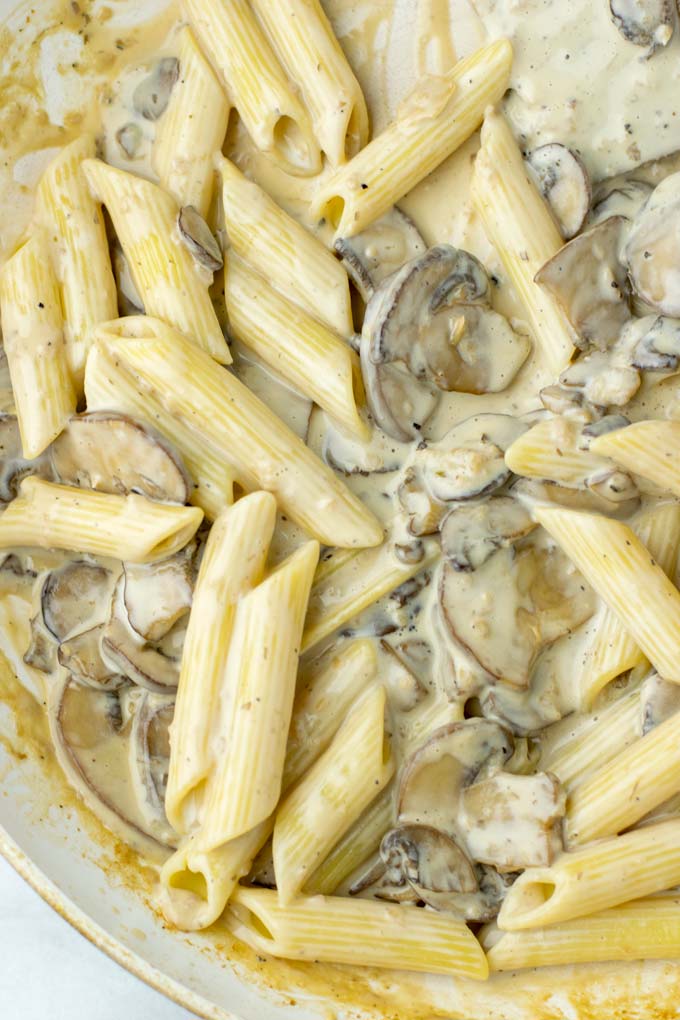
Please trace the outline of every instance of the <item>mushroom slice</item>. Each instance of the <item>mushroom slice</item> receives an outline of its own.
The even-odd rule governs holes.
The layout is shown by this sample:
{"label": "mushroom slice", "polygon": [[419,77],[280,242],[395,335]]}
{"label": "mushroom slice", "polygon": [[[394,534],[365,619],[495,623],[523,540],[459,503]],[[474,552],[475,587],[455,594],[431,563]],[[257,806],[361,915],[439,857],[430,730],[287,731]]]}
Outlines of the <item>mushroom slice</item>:
{"label": "mushroom slice", "polygon": [[340,238],[335,241],[334,248],[364,301],[368,302],[379,285],[408,262],[422,255],[426,250],[426,244],[412,220],[396,206],[363,231],[349,238]]}
{"label": "mushroom slice", "polygon": [[224,261],[219,245],[206,222],[194,206],[189,205],[181,208],[178,215],[178,228],[181,239],[195,260],[202,266],[211,272],[216,272],[223,267]]}
{"label": "mushroom slice", "polygon": [[560,383],[567,387],[579,387],[586,401],[593,405],[601,408],[623,406],[631,400],[639,388],[641,380],[638,370],[630,365],[617,363],[612,352],[591,351],[580,357],[561,374]]}
{"label": "mushroom slice", "polygon": [[[369,441],[358,441],[324,422],[323,436],[317,446],[322,458],[335,470],[347,475],[387,474],[399,469],[403,456],[403,451],[393,437],[387,434],[380,428],[372,428]],[[315,409],[314,415],[318,414],[325,417],[323,412]],[[308,445],[312,445],[314,440],[307,439]]]}
{"label": "mushroom slice", "polygon": [[680,710],[680,687],[676,684],[664,680],[654,672],[643,682],[640,693],[640,732],[644,735]]}
{"label": "mushroom slice", "polygon": [[680,173],[674,173],[658,185],[633,221],[625,246],[625,255],[632,285],[635,292],[656,311],[669,316],[680,317],[680,291],[677,268],[680,263]]}
{"label": "mushroom slice", "polygon": [[121,127],[115,134],[115,139],[126,158],[131,160],[137,157],[144,140],[143,133],[139,125],[133,122],[128,122]]}
{"label": "mushroom slice", "polygon": [[69,781],[84,802],[112,832],[136,849],[159,858],[160,843],[155,833],[150,832],[137,803],[129,772],[128,729],[124,722],[124,709],[119,693],[88,690],[69,679],[50,686],[48,697],[48,722],[57,757]]}
{"label": "mushroom slice", "polygon": [[623,471],[614,470],[607,472],[600,476],[591,477],[586,483],[589,490],[605,500],[612,509],[618,504],[622,504],[631,512],[639,502],[639,492],[632,478]]}
{"label": "mushroom slice", "polygon": [[386,655],[387,668],[385,674],[385,680],[390,696],[390,701],[400,712],[409,712],[427,696],[427,689],[421,681],[417,673],[402,653],[389,642],[383,639],[379,642]]}
{"label": "mushroom slice", "polygon": [[102,640],[106,625],[101,624],[86,631],[77,634],[62,642],[58,648],[58,663],[69,671],[75,680],[82,685],[98,690],[116,690],[126,682],[125,676],[115,666],[111,666],[102,656]]}
{"label": "mushroom slice", "polygon": [[112,493],[126,494],[134,491],[153,499],[183,504],[187,502],[191,489],[191,481],[179,456],[164,439],[148,427],[125,415],[104,411],[97,411],[71,417],[67,427],[52,445],[52,461],[56,474],[65,483]]}
{"label": "mushroom slice", "polygon": [[590,409],[584,401],[583,393],[574,387],[569,387],[556,384],[552,384],[540,390],[539,396],[545,409],[557,416],[568,415],[581,421],[589,422],[593,419],[594,409]]}
{"label": "mushroom slice", "polygon": [[635,321],[639,331],[643,329],[643,334],[634,347],[632,355],[632,364],[636,369],[652,371],[676,372],[680,355],[680,322],[664,316],[648,316]]}
{"label": "mushroom slice", "polygon": [[632,179],[618,181],[610,190],[599,196],[593,207],[589,221],[589,225],[594,225],[614,215],[620,215],[630,220],[634,218],[653,190],[653,186],[645,181]]}
{"label": "mushroom slice", "polygon": [[609,4],[612,20],[623,37],[634,45],[647,48],[650,56],[657,48],[668,44],[673,35],[675,15],[672,0],[610,0]]}
{"label": "mushroom slice", "polygon": [[0,413],[0,502],[5,503],[9,502],[17,496],[19,484],[23,478],[29,475],[37,475],[42,478],[51,479],[52,475],[48,454],[43,454],[32,460],[24,458],[18,423],[15,415]]}
{"label": "mushroom slice", "polygon": [[460,823],[465,835],[467,851],[474,860],[491,865],[503,871],[513,871],[534,866],[549,866],[558,852],[563,848],[559,828],[565,809],[565,796],[556,777],[546,773],[520,775],[498,770],[494,775],[468,786],[462,791]]}
{"label": "mushroom slice", "polygon": [[408,519],[408,531],[413,535],[419,537],[430,535],[438,531],[443,517],[446,512],[446,508],[444,504],[435,501],[424,489],[414,468],[408,467],[405,472],[397,493],[401,507]]}
{"label": "mushroom slice", "polygon": [[621,216],[611,216],[570,241],[539,269],[535,277],[536,282],[546,287],[558,301],[578,335],[579,347],[592,345],[602,350],[607,349],[618,339],[621,329],[630,318],[630,290],[625,270],[619,259],[624,227],[628,222]]}
{"label": "mushroom slice", "polygon": [[129,750],[129,763],[132,786],[137,803],[145,822],[145,829],[160,842],[168,845],[173,842],[174,834],[167,820],[164,804],[168,776],[170,750],[169,729],[174,713],[174,697],[156,694],[143,690],[137,699],[130,729]]}
{"label": "mushroom slice", "polygon": [[559,225],[563,238],[569,240],[579,233],[589,212],[592,192],[589,174],[583,162],[578,154],[564,145],[555,142],[543,145],[527,154],[526,160],[532,175],[542,195],[548,202]]}
{"label": "mushroom slice", "polygon": [[179,665],[177,660],[169,658],[156,649],[141,643],[123,622],[114,616],[106,626],[102,636],[102,651],[106,660],[111,666],[138,685],[155,693],[166,693],[177,687],[179,679]]}
{"label": "mushroom slice", "polygon": [[178,59],[174,57],[167,57],[160,60],[150,75],[146,76],[136,87],[133,94],[132,100],[135,111],[147,120],[156,121],[164,112],[167,107],[172,90],[179,77],[180,67]]}
{"label": "mushroom slice", "polygon": [[368,406],[375,421],[382,430],[399,442],[407,442],[419,436],[423,427],[432,415],[439,401],[439,393],[436,387],[424,380],[418,380],[403,366],[395,364],[374,364],[367,355],[365,346],[362,340],[361,357],[362,373]]}
{"label": "mushroom slice", "polygon": [[477,893],[478,883],[473,866],[464,853],[449,835],[428,825],[408,824],[388,831],[381,842],[380,854],[386,868],[385,879],[388,884],[397,887],[407,883],[426,904],[432,894],[448,894],[454,907],[456,894]]}
{"label": "mushroom slice", "polygon": [[525,536],[537,526],[527,509],[509,496],[493,496],[485,502],[459,506],[452,509],[442,523],[441,534],[442,551],[456,571],[473,571],[482,566],[495,551]]}
{"label": "mushroom slice", "polygon": [[[620,500],[618,492],[614,499],[609,482],[605,475],[594,487],[574,488],[561,485],[557,482],[520,478],[514,482],[509,490],[514,497],[526,502],[530,506],[536,503],[552,503],[570,509],[601,513],[616,517],[628,517],[639,508],[640,499],[638,490],[633,486],[629,500]],[[620,481],[616,480],[613,484],[618,487]]]}
{"label": "mushroom slice", "polygon": [[192,559],[195,548],[188,548],[158,564],[148,565],[124,563],[124,577],[123,598],[130,625],[137,634],[146,641],[154,643],[163,638],[190,608],[193,594],[193,570]]}
{"label": "mushroom slice", "polygon": [[439,609],[441,618],[454,642],[465,650],[492,677],[515,688],[526,689],[529,684],[533,667],[541,649],[589,618],[595,610],[595,596],[567,558],[555,547],[543,548],[538,543],[516,550],[512,547],[497,550],[474,572],[459,572],[448,561],[443,565],[439,590]]}
{"label": "mushroom slice", "polygon": [[45,625],[60,643],[75,632],[80,633],[90,629],[109,615],[115,577],[110,571],[99,565],[79,560],[70,562],[48,574],[43,585],[41,595],[41,607]]}
{"label": "mushroom slice", "polygon": [[52,673],[57,668],[57,652],[58,646],[52,635],[45,626],[40,613],[30,619],[30,631],[31,635],[29,645],[23,656],[23,660],[25,664],[46,673]]}

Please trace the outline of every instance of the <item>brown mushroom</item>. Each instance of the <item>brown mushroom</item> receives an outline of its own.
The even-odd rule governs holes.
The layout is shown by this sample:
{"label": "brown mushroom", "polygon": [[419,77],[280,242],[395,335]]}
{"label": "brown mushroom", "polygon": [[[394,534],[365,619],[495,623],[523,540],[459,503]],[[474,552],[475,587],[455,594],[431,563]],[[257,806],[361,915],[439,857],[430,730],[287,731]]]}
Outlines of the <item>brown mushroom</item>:
{"label": "brown mushroom", "polygon": [[186,504],[192,487],[189,476],[179,456],[162,437],[149,427],[125,415],[102,410],[74,416],[52,446],[52,464],[57,475],[64,483],[92,488],[99,491],[123,494],[137,492],[151,499]]}
{"label": "brown mushroom", "polygon": [[441,526],[442,552],[455,571],[472,571],[481,567],[497,549],[507,546],[526,535],[537,526],[527,509],[509,496],[491,496],[486,502],[457,505],[445,517]]}
{"label": "brown mushroom", "polygon": [[552,503],[570,509],[601,513],[614,517],[628,517],[639,508],[640,500],[639,493],[629,476],[625,476],[626,480],[625,488],[629,498],[621,499],[621,479],[613,477],[621,472],[613,472],[608,476],[601,476],[595,484],[586,483],[586,487],[573,488],[551,481],[540,481],[532,479],[520,478],[514,481],[509,491],[514,497],[526,502],[528,506],[538,503]]}
{"label": "brown mushroom", "polygon": [[610,352],[591,351],[582,355],[560,375],[560,385],[569,388],[578,388],[586,402],[600,408],[623,406],[629,402],[638,390],[641,383],[639,371],[630,364],[620,364],[615,350]]}
{"label": "brown mushroom", "polygon": [[653,309],[663,315],[680,317],[680,291],[677,268],[680,263],[680,173],[675,173],[665,179],[657,186],[632,222],[625,246],[625,253],[630,278],[634,291]]}
{"label": "brown mushroom", "polygon": [[109,691],[118,689],[126,683],[126,676],[116,665],[106,661],[102,653],[102,641],[107,624],[100,624],[86,631],[78,633],[63,641],[59,645],[57,655],[59,664],[64,667],[79,684],[98,690]]}
{"label": "brown mushroom", "polygon": [[174,713],[174,697],[156,694],[144,690],[139,693],[131,723],[129,742],[129,764],[132,788],[136,801],[145,823],[145,829],[163,844],[173,843],[174,835],[166,816],[164,806],[169,767],[170,746],[169,729]]}
{"label": "brown mushroom", "polygon": [[[410,887],[419,899],[427,903],[438,894],[446,894],[446,899],[455,910],[456,894],[469,894],[478,892],[478,883],[472,864],[451,837],[439,830],[426,825],[408,824],[391,830],[385,834],[381,843],[380,854],[385,866],[385,881],[387,885],[398,888],[404,885]],[[436,901],[439,910],[441,906],[441,898]]]}
{"label": "brown mushroom", "polygon": [[591,199],[591,186],[588,172],[583,162],[577,153],[562,144],[553,142],[541,146],[528,153],[526,159],[530,172],[543,196],[548,202],[559,225],[562,236],[566,240],[573,238],[581,229],[589,212]]}
{"label": "brown mushroom", "polygon": [[588,222],[589,227],[618,214],[631,221],[654,189],[653,186],[645,181],[633,179],[617,179],[608,187],[600,188]]}
{"label": "brown mushroom", "polygon": [[57,655],[58,645],[53,636],[45,626],[41,614],[37,614],[30,619],[30,641],[27,649],[23,656],[23,660],[25,664],[46,673],[52,673],[57,668]]}
{"label": "brown mushroom", "polygon": [[41,593],[41,610],[46,627],[58,641],[62,642],[75,633],[79,634],[108,619],[116,576],[109,570],[97,564],[77,559],[51,571],[44,581]]}
{"label": "brown mushroom", "polygon": [[628,342],[634,344],[632,352],[632,365],[639,370],[658,372],[676,372],[680,355],[680,323],[665,316],[646,316],[634,321],[635,330],[629,330]]}
{"label": "brown mushroom", "polygon": [[390,436],[401,442],[407,442],[419,436],[421,431],[436,409],[440,394],[434,385],[424,380],[417,380],[404,365],[388,363],[375,364],[368,358],[364,344],[361,350],[361,366],[367,402],[372,415],[379,427]]}
{"label": "brown mushroom", "polygon": [[164,112],[169,102],[172,90],[179,77],[180,67],[178,59],[174,57],[165,57],[160,60],[151,73],[138,84],[134,91],[132,99],[134,109],[146,119],[155,122]]}
{"label": "brown mushroom", "polygon": [[675,23],[675,13],[672,0],[609,0],[610,13],[614,24],[625,39],[637,46],[644,47],[648,50],[648,56],[652,55],[656,49],[669,43],[673,35]]}
{"label": "brown mushroom", "polygon": [[364,301],[368,302],[379,285],[406,263],[424,254],[426,246],[416,226],[410,218],[396,206],[364,230],[349,238],[338,238],[334,245],[335,250]]}
{"label": "brown mushroom", "polygon": [[193,557],[195,553],[195,546],[190,545],[179,553],[157,564],[147,565],[124,563],[123,599],[129,622],[134,631],[146,641],[153,643],[162,639],[190,609],[193,595]]}
{"label": "brown mushroom", "polygon": [[627,222],[622,216],[611,216],[570,241],[537,271],[535,281],[550,291],[562,307],[576,332],[579,346],[594,346],[601,350],[607,349],[618,339],[621,329],[630,318],[630,290],[625,270],[619,258],[624,226]]}
{"label": "brown mushroom", "polygon": [[182,241],[194,259],[203,267],[211,272],[216,272],[222,268],[224,264],[223,256],[218,243],[208,225],[195,207],[188,205],[180,209],[177,222],[179,234]]}
{"label": "brown mushroom", "polygon": [[29,475],[36,475],[49,480],[53,478],[48,453],[31,460],[26,459],[23,455],[18,420],[15,415],[0,413],[0,503],[6,503],[17,497],[20,480]]}
{"label": "brown mushroom", "polygon": [[114,616],[106,626],[103,632],[101,642],[103,657],[112,670],[116,670],[136,684],[154,693],[167,693],[176,688],[179,680],[179,664],[176,659],[170,658],[157,649],[140,641],[137,635],[121,620]]}
{"label": "brown mushroom", "polygon": [[127,122],[115,133],[115,139],[124,155],[129,160],[133,160],[139,156],[144,137],[143,133],[139,125],[133,122]]}

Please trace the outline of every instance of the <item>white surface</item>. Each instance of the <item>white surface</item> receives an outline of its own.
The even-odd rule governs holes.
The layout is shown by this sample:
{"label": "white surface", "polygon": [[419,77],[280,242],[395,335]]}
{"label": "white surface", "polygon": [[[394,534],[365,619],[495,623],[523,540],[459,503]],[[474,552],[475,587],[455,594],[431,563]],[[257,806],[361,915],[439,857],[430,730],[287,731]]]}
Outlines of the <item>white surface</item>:
{"label": "white surface", "polygon": [[46,1017],[50,1020],[71,1020],[75,1017],[100,1020],[192,1020],[192,1014],[171,1002],[129,974],[92,945],[57,914],[19,877],[5,860],[0,857],[0,1010],[3,1020],[31,1020]]}

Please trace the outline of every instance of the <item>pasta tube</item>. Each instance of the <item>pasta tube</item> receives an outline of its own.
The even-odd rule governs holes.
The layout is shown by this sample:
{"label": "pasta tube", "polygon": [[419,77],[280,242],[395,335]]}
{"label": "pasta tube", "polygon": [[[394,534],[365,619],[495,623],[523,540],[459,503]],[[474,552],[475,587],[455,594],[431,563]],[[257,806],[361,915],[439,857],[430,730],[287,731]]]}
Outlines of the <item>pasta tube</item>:
{"label": "pasta tube", "polygon": [[60,295],[48,253],[40,234],[36,234],[7,261],[0,272],[0,306],[4,344],[11,381],[24,457],[31,460],[41,454],[63,429],[69,417],[76,410],[76,397],[70,376],[64,339]]}
{"label": "pasta tube", "polygon": [[329,747],[314,764],[280,806],[277,812],[273,836],[273,856],[277,887],[281,904],[285,906],[291,903],[315,868],[385,786],[394,773],[394,762],[385,732],[385,688],[377,687],[364,696],[346,718]]}
{"label": "pasta tube", "polygon": [[348,489],[269,409],[229,372],[225,372],[193,344],[158,320],[137,316],[104,325],[97,330],[98,346],[127,370],[141,389],[151,394],[167,413],[175,417],[232,465],[239,483],[248,491],[260,488],[270,491],[276,496],[280,509],[294,521],[325,544],[351,547],[377,545],[382,539],[382,529],[376,519]]}
{"label": "pasta tube", "polygon": [[321,149],[333,166],[338,166],[358,153],[368,140],[369,131],[368,112],[361,88],[336,38],[319,0],[277,0],[276,4],[265,0],[253,0],[253,6],[262,22],[289,77],[298,87],[311,115],[315,135]]}
{"label": "pasta tube", "polygon": [[114,410],[128,415],[151,426],[167,438],[180,453],[194,483],[189,501],[202,509],[210,520],[216,519],[222,511],[233,502],[234,471],[223,455],[209,447],[199,435],[169,412],[149,393],[136,386],[132,378],[123,370],[118,359],[112,356],[99,344],[89,353],[85,376],[85,392],[88,411],[99,410]]}
{"label": "pasta tube", "polygon": [[232,899],[226,922],[235,935],[260,952],[292,959],[353,964],[437,973],[458,974],[483,980],[489,974],[486,958],[477,940],[465,923],[443,913],[368,900],[333,897],[300,898],[288,907],[280,906],[276,891],[240,887]]}
{"label": "pasta tube", "polygon": [[100,160],[83,161],[83,168],[92,192],[106,205],[127,260],[134,283],[143,303],[146,314],[163,320],[191,339],[220,363],[229,364],[232,360],[208,293],[212,274],[199,266],[181,239],[177,225],[179,209],[174,199],[161,188],[145,179],[107,165]]}
{"label": "pasta tube", "polygon": [[346,272],[339,261],[319,240],[285,212],[255,183],[248,180],[233,163],[221,156],[217,164],[222,179],[223,212],[231,249],[248,262],[283,294],[309,314],[325,323],[342,336],[349,337],[353,332],[353,326],[349,282]]}
{"label": "pasta tube", "polygon": [[270,816],[280,797],[288,731],[292,712],[302,627],[319,550],[318,543],[312,541],[305,544],[274,570],[268,578],[241,599],[236,613],[223,684],[225,700],[221,727],[226,744],[207,789],[204,816],[198,840],[200,850],[210,850],[247,832]]}
{"label": "pasta tube", "polygon": [[512,931],[554,924],[600,911],[674,886],[680,882],[680,855],[677,848],[680,837],[680,820],[671,820],[603,840],[575,851],[562,853],[550,867],[532,867],[522,873],[507,893],[498,917],[498,926],[503,930]]}
{"label": "pasta tube", "polygon": [[580,918],[533,930],[499,933],[494,925],[481,933],[482,944],[485,949],[491,972],[514,970],[537,967],[619,960],[672,959],[680,956],[680,900],[676,897],[659,896],[642,899]]}
{"label": "pasta tube", "polygon": [[552,296],[534,282],[534,277],[543,264],[563,246],[563,241],[548,207],[528,175],[518,146],[508,125],[501,114],[493,112],[486,115],[481,137],[482,145],[476,158],[471,187],[471,197],[487,234],[523,304],[529,326],[539,349],[544,353],[549,369],[556,375],[567,366],[574,351],[573,333],[566,317]]}
{"label": "pasta tube", "polygon": [[175,711],[171,731],[171,752],[165,805],[168,819],[178,833],[188,832],[187,806],[192,793],[207,781],[214,762],[215,748],[210,739],[219,709],[222,682],[231,639],[238,599],[262,581],[267,556],[276,521],[276,502],[269,493],[259,492],[245,497],[222,514],[212,527],[204,552],[194,594],[183,651]]}
{"label": "pasta tube", "polygon": [[286,172],[303,176],[316,174],[321,168],[320,153],[308,115],[292,88],[247,0],[184,0],[184,10],[202,48],[220,75],[233,105],[237,110],[253,142]]}
{"label": "pasta tube", "polygon": [[168,557],[185,546],[193,537],[204,516],[198,508],[158,503],[136,494],[121,496],[46,482],[30,475],[21,482],[18,495],[0,516],[0,548],[26,547],[55,548],[108,557],[135,563],[149,563]]}
{"label": "pasta tube", "polygon": [[680,594],[628,525],[598,515],[557,508],[537,507],[533,515],[553,537],[615,614],[645,655],[664,679],[680,683]]}
{"label": "pasta tube", "polygon": [[653,482],[676,495],[680,495],[680,466],[678,462],[677,453],[680,442],[680,422],[669,420],[651,420],[638,422],[597,437],[592,443],[591,448],[603,456],[607,456],[625,468]]}
{"label": "pasta tube", "polygon": [[363,385],[358,356],[348,345],[326,327],[274,290],[268,281],[250,268],[238,256],[230,255],[225,266],[225,296],[231,331],[242,344],[252,350],[276,373],[314,401],[333,418],[342,430],[364,440],[370,435],[370,428],[359,416],[357,405],[363,398]]}
{"label": "pasta tube", "polygon": [[320,188],[312,204],[312,212],[335,227],[336,237],[351,236],[361,231],[411,190],[464,142],[480,125],[487,105],[498,102],[507,88],[512,60],[512,49],[507,39],[501,39],[477,51],[457,64],[444,77],[424,79],[401,108],[396,120],[346,164],[338,169]]}
{"label": "pasta tube", "polygon": [[52,250],[62,290],[66,352],[71,375],[77,387],[81,390],[86,357],[91,343],[91,330],[100,322],[115,318],[118,312],[116,286],[112,270],[102,210],[90,193],[82,167],[83,160],[95,157],[95,143],[92,135],[83,135],[66,146],[50,163],[41,178],[36,195],[36,214],[52,241]]}
{"label": "pasta tube", "polygon": [[[227,129],[230,109],[226,96],[212,68],[199,49],[194,34],[188,26],[181,31],[179,57],[179,78],[172,90],[167,108],[159,121],[154,141],[151,160],[163,188],[170,193],[180,207],[191,205],[205,218],[209,210],[214,176],[213,159],[221,149]],[[115,318],[115,313],[101,317],[101,320]]]}
{"label": "pasta tube", "polygon": [[578,449],[582,430],[582,423],[569,418],[556,416],[538,422],[517,438],[508,448],[505,455],[506,464],[510,470],[519,475],[550,480],[569,486],[578,486],[591,476],[614,469],[612,462],[587,450]]}

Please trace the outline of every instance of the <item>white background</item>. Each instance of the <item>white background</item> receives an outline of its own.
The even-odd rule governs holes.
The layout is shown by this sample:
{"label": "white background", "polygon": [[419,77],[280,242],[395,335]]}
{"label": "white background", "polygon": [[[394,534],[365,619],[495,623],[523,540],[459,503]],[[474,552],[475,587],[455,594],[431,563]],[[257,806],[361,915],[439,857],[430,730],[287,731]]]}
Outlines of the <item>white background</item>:
{"label": "white background", "polygon": [[193,1016],[135,978],[93,946],[55,912],[19,877],[5,860],[0,857],[0,1014],[3,1020],[73,1020],[80,1017],[89,1020],[193,1020]]}

